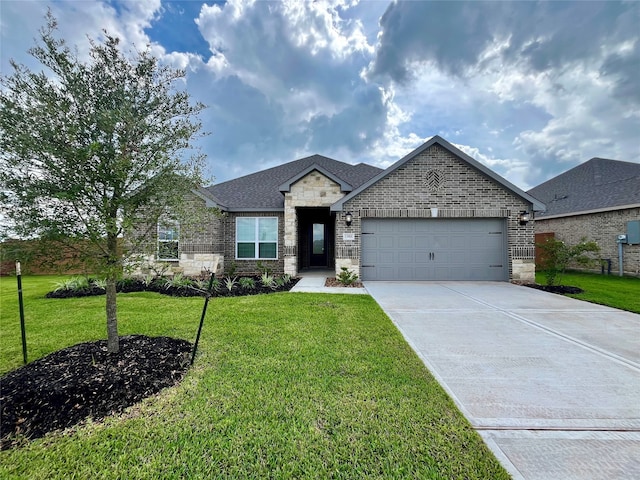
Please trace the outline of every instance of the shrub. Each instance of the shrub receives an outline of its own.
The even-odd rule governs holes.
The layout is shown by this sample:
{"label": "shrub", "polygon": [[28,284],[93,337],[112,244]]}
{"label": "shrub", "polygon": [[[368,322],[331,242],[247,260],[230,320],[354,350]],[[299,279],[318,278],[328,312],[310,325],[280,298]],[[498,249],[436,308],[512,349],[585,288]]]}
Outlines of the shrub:
{"label": "shrub", "polygon": [[256,268],[257,268],[261,275],[265,275],[272,276],[273,272],[271,268],[267,265],[265,265],[262,261],[258,261],[256,264]]}
{"label": "shrub", "polygon": [[237,277],[232,277],[234,278],[228,277],[224,277],[223,282],[228,291],[231,292],[233,289],[237,284]]}
{"label": "shrub", "polygon": [[193,286],[192,280],[187,277],[183,276],[183,275],[179,273],[170,278],[165,278],[165,289],[174,288],[186,288]]}
{"label": "shrub", "polygon": [[255,289],[256,285],[256,283],[254,279],[250,277],[243,277],[239,279],[239,284],[242,288],[247,290],[251,290]]}
{"label": "shrub", "polygon": [[72,277],[55,283],[55,292],[66,290],[67,291],[76,291],[89,288],[90,286],[88,278],[84,277]]}
{"label": "shrub", "polygon": [[596,264],[599,260],[591,255],[599,252],[601,250],[595,241],[587,241],[583,238],[579,244],[571,246],[566,244],[562,241],[552,238],[548,238],[543,242],[536,245],[543,250],[545,257],[545,269],[544,273],[547,286],[557,285],[569,265],[574,264],[585,267]]}
{"label": "shrub", "polygon": [[269,288],[274,289],[276,285],[275,281],[273,276],[272,276],[266,272],[261,275],[261,276],[260,280],[263,286]]}
{"label": "shrub", "polygon": [[341,284],[346,286],[351,285],[358,280],[358,275],[352,272],[346,267],[342,267],[340,272],[336,278]]}

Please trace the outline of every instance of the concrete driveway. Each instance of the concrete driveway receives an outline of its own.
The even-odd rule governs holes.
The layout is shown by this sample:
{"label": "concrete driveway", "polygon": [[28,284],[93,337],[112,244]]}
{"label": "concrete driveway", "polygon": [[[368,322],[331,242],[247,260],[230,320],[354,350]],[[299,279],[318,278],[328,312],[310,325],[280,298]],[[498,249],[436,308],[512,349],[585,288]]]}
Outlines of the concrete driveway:
{"label": "concrete driveway", "polygon": [[506,283],[434,282],[365,282],[366,289],[384,310],[495,454],[515,479],[640,479],[640,315]]}

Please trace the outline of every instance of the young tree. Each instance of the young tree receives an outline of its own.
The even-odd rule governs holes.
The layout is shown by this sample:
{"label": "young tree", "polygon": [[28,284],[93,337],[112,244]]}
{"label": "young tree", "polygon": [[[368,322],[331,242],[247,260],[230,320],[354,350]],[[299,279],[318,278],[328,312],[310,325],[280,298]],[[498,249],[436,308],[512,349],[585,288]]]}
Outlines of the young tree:
{"label": "young tree", "polygon": [[81,253],[86,260],[93,260],[107,281],[106,304],[108,351],[119,352],[116,298],[116,283],[122,271],[126,255],[119,240],[123,237],[149,243],[148,237],[135,228],[141,218],[146,225],[156,225],[159,217],[180,204],[188,193],[202,183],[201,169],[204,159],[193,146],[193,140],[200,135],[201,124],[196,117],[205,106],[191,103],[188,94],[175,88],[176,80],[184,78],[185,72],[161,66],[148,50],[127,55],[119,50],[119,39],[104,32],[104,41],[90,40],[90,59],[84,62],[62,39],[55,37],[56,21],[50,12],[40,33],[40,41],[28,52],[50,71],[36,73],[12,61],[13,74],[0,78],[0,185],[2,200],[0,215],[15,234],[23,238],[39,238],[53,241],[70,240],[86,248]]}
{"label": "young tree", "polygon": [[544,264],[543,268],[547,285],[552,286],[557,285],[568,267],[572,263],[583,267],[587,267],[597,263],[598,259],[594,257],[601,250],[595,241],[588,241],[583,238],[580,243],[573,245],[568,245],[564,242],[553,238],[548,238],[543,242],[536,245],[544,251]]}

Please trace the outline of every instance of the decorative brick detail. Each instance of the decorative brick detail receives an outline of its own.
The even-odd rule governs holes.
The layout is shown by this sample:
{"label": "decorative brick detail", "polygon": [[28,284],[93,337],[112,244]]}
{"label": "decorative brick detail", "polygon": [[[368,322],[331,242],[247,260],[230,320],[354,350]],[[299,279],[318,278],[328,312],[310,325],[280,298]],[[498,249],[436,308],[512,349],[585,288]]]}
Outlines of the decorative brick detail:
{"label": "decorative brick detail", "polygon": [[[531,205],[447,150],[436,144],[419,154],[399,168],[343,205],[343,211],[336,225],[336,272],[343,265],[358,266],[359,274],[360,261],[359,255],[361,223],[363,218],[428,218],[436,216],[440,218],[506,218],[509,264],[509,277],[533,281],[534,274],[530,266],[520,267],[526,263],[517,263],[518,270],[514,276],[514,260],[530,260],[534,248],[533,221],[523,226],[517,220],[518,211],[530,210]],[[432,192],[426,185],[428,172],[438,170],[444,174],[445,186]],[[344,214],[347,210],[353,213],[353,224],[348,228],[344,222]],[[343,233],[355,233],[355,242],[344,241]]]}
{"label": "decorative brick detail", "polygon": [[515,260],[516,259],[535,259],[535,246],[512,246],[510,250],[511,250],[511,258]]}

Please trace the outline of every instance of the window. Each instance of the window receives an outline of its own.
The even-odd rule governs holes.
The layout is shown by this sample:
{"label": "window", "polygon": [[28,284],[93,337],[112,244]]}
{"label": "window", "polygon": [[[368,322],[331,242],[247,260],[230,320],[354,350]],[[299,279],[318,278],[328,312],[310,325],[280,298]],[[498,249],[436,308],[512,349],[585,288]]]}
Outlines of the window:
{"label": "window", "polygon": [[277,259],[278,219],[275,217],[238,217],[236,220],[236,259]]}
{"label": "window", "polygon": [[172,223],[158,223],[158,260],[179,260],[179,225]]}

